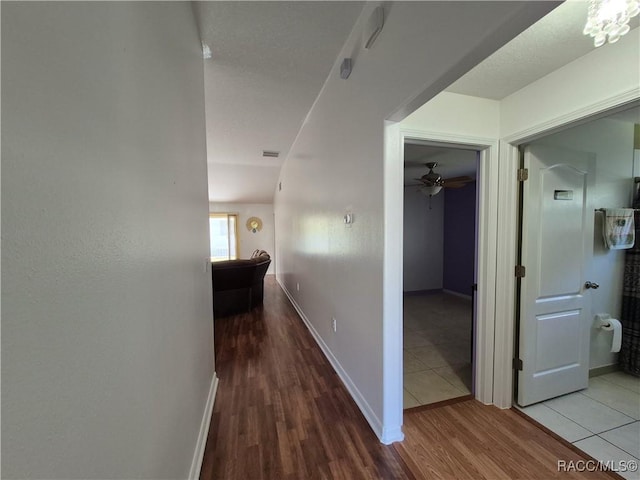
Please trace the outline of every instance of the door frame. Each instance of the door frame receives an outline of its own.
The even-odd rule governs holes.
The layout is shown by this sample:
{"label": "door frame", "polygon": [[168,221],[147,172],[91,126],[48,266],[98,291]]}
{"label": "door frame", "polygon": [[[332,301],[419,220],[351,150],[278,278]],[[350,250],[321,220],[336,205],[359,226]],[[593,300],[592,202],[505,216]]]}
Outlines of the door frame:
{"label": "door frame", "polygon": [[402,425],[403,406],[402,401],[403,388],[402,355],[403,340],[402,335],[403,309],[403,212],[404,144],[406,140],[417,140],[451,148],[462,148],[480,151],[478,175],[477,265],[476,324],[474,340],[474,396],[485,404],[493,403],[494,339],[496,282],[498,190],[498,140],[491,138],[481,138],[402,128],[396,122],[386,122],[385,135],[385,194],[384,217],[385,222],[384,251],[384,278],[383,301],[384,309],[383,334],[384,382],[384,404],[385,424]]}
{"label": "door frame", "polygon": [[501,254],[497,259],[496,308],[494,371],[493,403],[500,408],[510,408],[514,403],[513,397],[515,381],[513,368],[514,348],[517,333],[515,329],[516,291],[516,278],[514,274],[514,267],[518,252],[518,192],[517,171],[520,164],[519,145],[551,134],[564,129],[604,117],[614,113],[640,104],[640,93],[637,88],[607,99],[531,127],[502,138],[499,143],[499,153],[500,201],[498,207],[498,228],[500,232],[497,246]]}

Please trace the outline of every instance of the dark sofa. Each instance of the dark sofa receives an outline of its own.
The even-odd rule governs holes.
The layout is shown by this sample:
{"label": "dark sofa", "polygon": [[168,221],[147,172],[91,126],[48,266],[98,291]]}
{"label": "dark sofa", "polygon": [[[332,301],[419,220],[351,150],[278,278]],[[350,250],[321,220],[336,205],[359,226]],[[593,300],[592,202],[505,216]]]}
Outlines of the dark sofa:
{"label": "dark sofa", "polygon": [[212,262],[213,307],[214,317],[218,318],[246,312],[263,303],[263,283],[266,272],[271,262],[270,256],[265,251],[255,251],[251,259],[243,259],[218,262]]}

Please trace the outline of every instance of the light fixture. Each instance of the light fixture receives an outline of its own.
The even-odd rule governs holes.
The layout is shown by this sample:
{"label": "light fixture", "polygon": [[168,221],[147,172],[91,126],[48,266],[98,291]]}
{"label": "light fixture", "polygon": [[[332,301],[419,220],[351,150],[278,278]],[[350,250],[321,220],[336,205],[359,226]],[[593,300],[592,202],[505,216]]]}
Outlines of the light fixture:
{"label": "light fixture", "polygon": [[262,231],[261,230],[263,226],[262,221],[260,218],[256,217],[251,217],[247,220],[246,225],[247,229],[253,233],[258,233],[256,232]]}
{"label": "light fixture", "polygon": [[617,42],[621,36],[629,32],[630,28],[628,24],[629,20],[640,13],[640,0],[589,0],[588,17],[583,33],[594,38],[594,43],[595,47],[602,46],[605,42],[613,43]]}
{"label": "light fixture", "polygon": [[343,79],[348,79],[352,71],[352,59],[350,58],[344,58],[341,64],[340,69],[340,77]]}
{"label": "light fixture", "polygon": [[437,194],[442,190],[442,186],[438,185],[432,185],[428,186],[424,186],[420,187],[420,192],[429,197],[433,196]]}
{"label": "light fixture", "polygon": [[435,184],[433,185],[427,185],[420,187],[419,191],[423,194],[428,197],[429,201],[429,210],[433,209],[432,208],[431,200],[433,196],[439,193],[442,189],[442,185]]}

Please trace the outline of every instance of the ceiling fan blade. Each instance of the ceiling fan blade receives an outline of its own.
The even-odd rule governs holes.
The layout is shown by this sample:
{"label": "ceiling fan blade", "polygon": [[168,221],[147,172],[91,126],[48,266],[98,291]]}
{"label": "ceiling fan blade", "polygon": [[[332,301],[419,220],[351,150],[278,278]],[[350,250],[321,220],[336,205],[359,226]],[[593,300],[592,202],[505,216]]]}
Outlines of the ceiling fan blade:
{"label": "ceiling fan blade", "polygon": [[422,182],[423,186],[432,186],[437,184],[428,179],[426,179],[423,177],[421,178],[415,178],[414,180]]}
{"label": "ceiling fan blade", "polygon": [[468,184],[464,183],[446,183],[444,186],[444,188],[462,188],[466,186]]}
{"label": "ceiling fan blade", "polygon": [[450,183],[466,183],[475,181],[475,179],[471,177],[467,176],[458,176],[460,177],[455,177],[444,179],[443,182],[447,185]]}

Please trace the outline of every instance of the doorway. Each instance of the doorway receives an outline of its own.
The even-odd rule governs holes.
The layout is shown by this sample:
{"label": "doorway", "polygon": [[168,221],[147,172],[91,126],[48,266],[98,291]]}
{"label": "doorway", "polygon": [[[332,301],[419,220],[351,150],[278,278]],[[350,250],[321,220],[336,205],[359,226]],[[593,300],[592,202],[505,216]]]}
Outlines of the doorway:
{"label": "doorway", "polygon": [[436,144],[409,138],[404,144],[403,285],[403,405],[405,409],[419,407],[471,395],[473,391],[473,375],[474,355],[473,348],[475,309],[474,303],[476,278],[478,193],[476,188],[479,157],[478,150]]}
{"label": "doorway", "polygon": [[[640,461],[640,379],[620,370],[616,332],[602,327],[601,318],[619,319],[625,336],[625,323],[634,319],[622,317],[626,254],[625,249],[608,248],[604,241],[606,208],[638,208],[635,179],[640,173],[640,145],[637,140],[640,109],[634,108],[547,135],[523,145],[525,167],[533,167],[522,188],[522,228],[521,262],[526,268],[525,277],[520,280],[520,304],[516,340],[516,358],[522,360],[522,369],[516,369],[514,401],[525,414],[598,460],[623,462]],[[547,212],[552,217],[566,210],[561,226],[551,229],[552,221],[545,227],[544,218]],[[557,243],[545,245],[540,232],[546,228]],[[584,180],[576,183],[556,174],[565,170],[575,179],[582,174]],[[571,248],[556,258],[561,241]],[[537,263],[531,255],[534,244],[540,258]],[[530,220],[533,216],[544,223],[538,225]],[[624,476],[636,474],[632,472],[618,471]],[[570,214],[569,210],[577,208],[581,211]],[[547,182],[547,188],[537,188]],[[556,301],[563,303],[551,308]]]}

